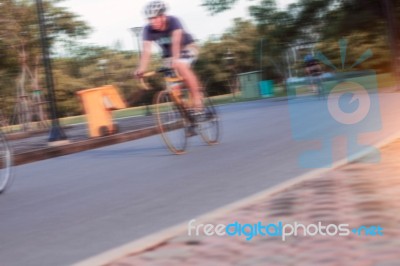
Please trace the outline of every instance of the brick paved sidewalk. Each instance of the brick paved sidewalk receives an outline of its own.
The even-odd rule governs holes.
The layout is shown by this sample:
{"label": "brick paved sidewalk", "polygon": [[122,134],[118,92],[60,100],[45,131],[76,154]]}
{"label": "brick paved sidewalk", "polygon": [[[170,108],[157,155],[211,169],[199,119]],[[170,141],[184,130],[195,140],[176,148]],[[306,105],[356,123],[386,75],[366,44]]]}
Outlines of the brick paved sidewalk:
{"label": "brick paved sidewalk", "polygon": [[382,153],[382,163],[368,165],[355,162],[339,168],[308,181],[304,181],[272,196],[268,196],[252,204],[232,212],[227,216],[207,221],[212,224],[228,224],[237,221],[242,224],[249,223],[253,224],[260,221],[265,224],[278,222],[289,223],[299,222],[306,225],[313,224],[349,224],[349,229],[365,226],[375,226],[380,225],[383,229],[383,236],[359,236],[353,233],[346,236],[303,236],[289,237],[283,242],[280,237],[258,236],[247,242],[244,236],[233,236],[190,237],[185,232],[143,252],[122,258],[108,265],[113,266],[146,265],[294,265],[371,265],[388,266],[400,265],[400,139],[381,149]]}

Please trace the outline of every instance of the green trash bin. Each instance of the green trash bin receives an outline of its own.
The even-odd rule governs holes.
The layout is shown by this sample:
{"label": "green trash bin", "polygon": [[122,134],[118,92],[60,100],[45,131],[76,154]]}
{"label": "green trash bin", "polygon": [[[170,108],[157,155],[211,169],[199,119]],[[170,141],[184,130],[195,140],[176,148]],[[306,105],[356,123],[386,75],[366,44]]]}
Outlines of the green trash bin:
{"label": "green trash bin", "polygon": [[273,80],[264,80],[259,82],[260,89],[260,93],[261,97],[272,97],[274,96],[274,92],[273,87],[274,87]]}

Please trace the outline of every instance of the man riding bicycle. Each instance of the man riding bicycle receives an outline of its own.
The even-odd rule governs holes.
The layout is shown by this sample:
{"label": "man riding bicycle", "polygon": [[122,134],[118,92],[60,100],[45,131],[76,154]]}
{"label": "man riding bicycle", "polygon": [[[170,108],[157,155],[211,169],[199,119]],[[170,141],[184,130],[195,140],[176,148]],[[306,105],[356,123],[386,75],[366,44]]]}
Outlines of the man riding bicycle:
{"label": "man riding bicycle", "polygon": [[317,59],[315,59],[312,55],[308,55],[304,57],[305,69],[308,76],[313,76],[320,75],[322,72],[322,68]]}
{"label": "man riding bicycle", "polygon": [[322,74],[322,68],[318,60],[313,57],[315,56],[310,55],[306,55],[304,59],[305,69],[305,71],[310,80],[310,84],[312,87],[312,91],[314,92],[318,91],[317,90],[316,80],[315,79]]}
{"label": "man riding bicycle", "polygon": [[136,76],[141,76],[146,70],[150,61],[152,42],[156,42],[161,47],[163,60],[165,66],[175,69],[180,76],[184,79],[192,95],[193,107],[196,112],[202,112],[203,107],[202,100],[202,95],[200,91],[200,84],[197,77],[190,66],[197,58],[198,50],[191,35],[185,31],[179,19],[173,16],[167,16],[165,13],[167,8],[164,2],[157,0],[153,0],[147,4],[144,11],[145,15],[149,22],[144,28],[143,33],[143,54],[141,58],[139,66],[135,73]]}

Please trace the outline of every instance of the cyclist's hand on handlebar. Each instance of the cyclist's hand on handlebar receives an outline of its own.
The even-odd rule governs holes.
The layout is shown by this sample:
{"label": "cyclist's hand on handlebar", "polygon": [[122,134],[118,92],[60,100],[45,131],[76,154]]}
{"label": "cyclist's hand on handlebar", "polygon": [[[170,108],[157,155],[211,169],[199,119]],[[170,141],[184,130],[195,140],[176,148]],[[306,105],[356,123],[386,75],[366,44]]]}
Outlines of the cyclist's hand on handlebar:
{"label": "cyclist's hand on handlebar", "polygon": [[142,89],[149,90],[149,88],[145,82],[144,80],[145,70],[146,69],[143,69],[139,67],[139,68],[134,71],[133,74],[136,79],[140,80],[141,86],[142,84]]}
{"label": "cyclist's hand on handlebar", "polygon": [[138,79],[143,77],[144,71],[145,70],[143,70],[140,68],[138,69],[133,72],[133,76]]}

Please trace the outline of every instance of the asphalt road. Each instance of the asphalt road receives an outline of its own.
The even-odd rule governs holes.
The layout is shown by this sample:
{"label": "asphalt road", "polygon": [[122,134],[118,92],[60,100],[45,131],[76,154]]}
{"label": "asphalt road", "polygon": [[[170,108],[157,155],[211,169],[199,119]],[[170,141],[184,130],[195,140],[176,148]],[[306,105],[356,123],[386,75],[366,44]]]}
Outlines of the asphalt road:
{"label": "asphalt road", "polygon": [[[293,140],[293,125],[305,121],[302,112],[293,111],[291,116],[287,101],[262,100],[253,102],[241,103],[218,107],[223,121],[223,134],[221,144],[211,147],[204,145],[198,137],[191,138],[187,154],[179,156],[170,154],[158,135],[134,141],[24,165],[16,168],[17,177],[11,189],[0,197],[0,264],[10,266],[17,265],[25,266],[68,265],[94,255],[181,222],[192,219],[202,214],[293,178],[310,170],[299,166],[299,155],[311,147],[318,147],[318,142],[312,140],[304,141]],[[380,99],[383,131],[366,134],[364,140],[371,143],[376,142],[400,129],[399,106],[400,95],[384,94]],[[314,99],[305,99],[292,103],[296,110],[316,108],[309,118],[322,122],[306,128],[303,133],[311,132],[334,132],[336,128],[324,123],[325,119],[319,111],[320,103]],[[335,160],[345,157],[342,147],[344,142],[343,138],[335,138],[333,147]]]}

